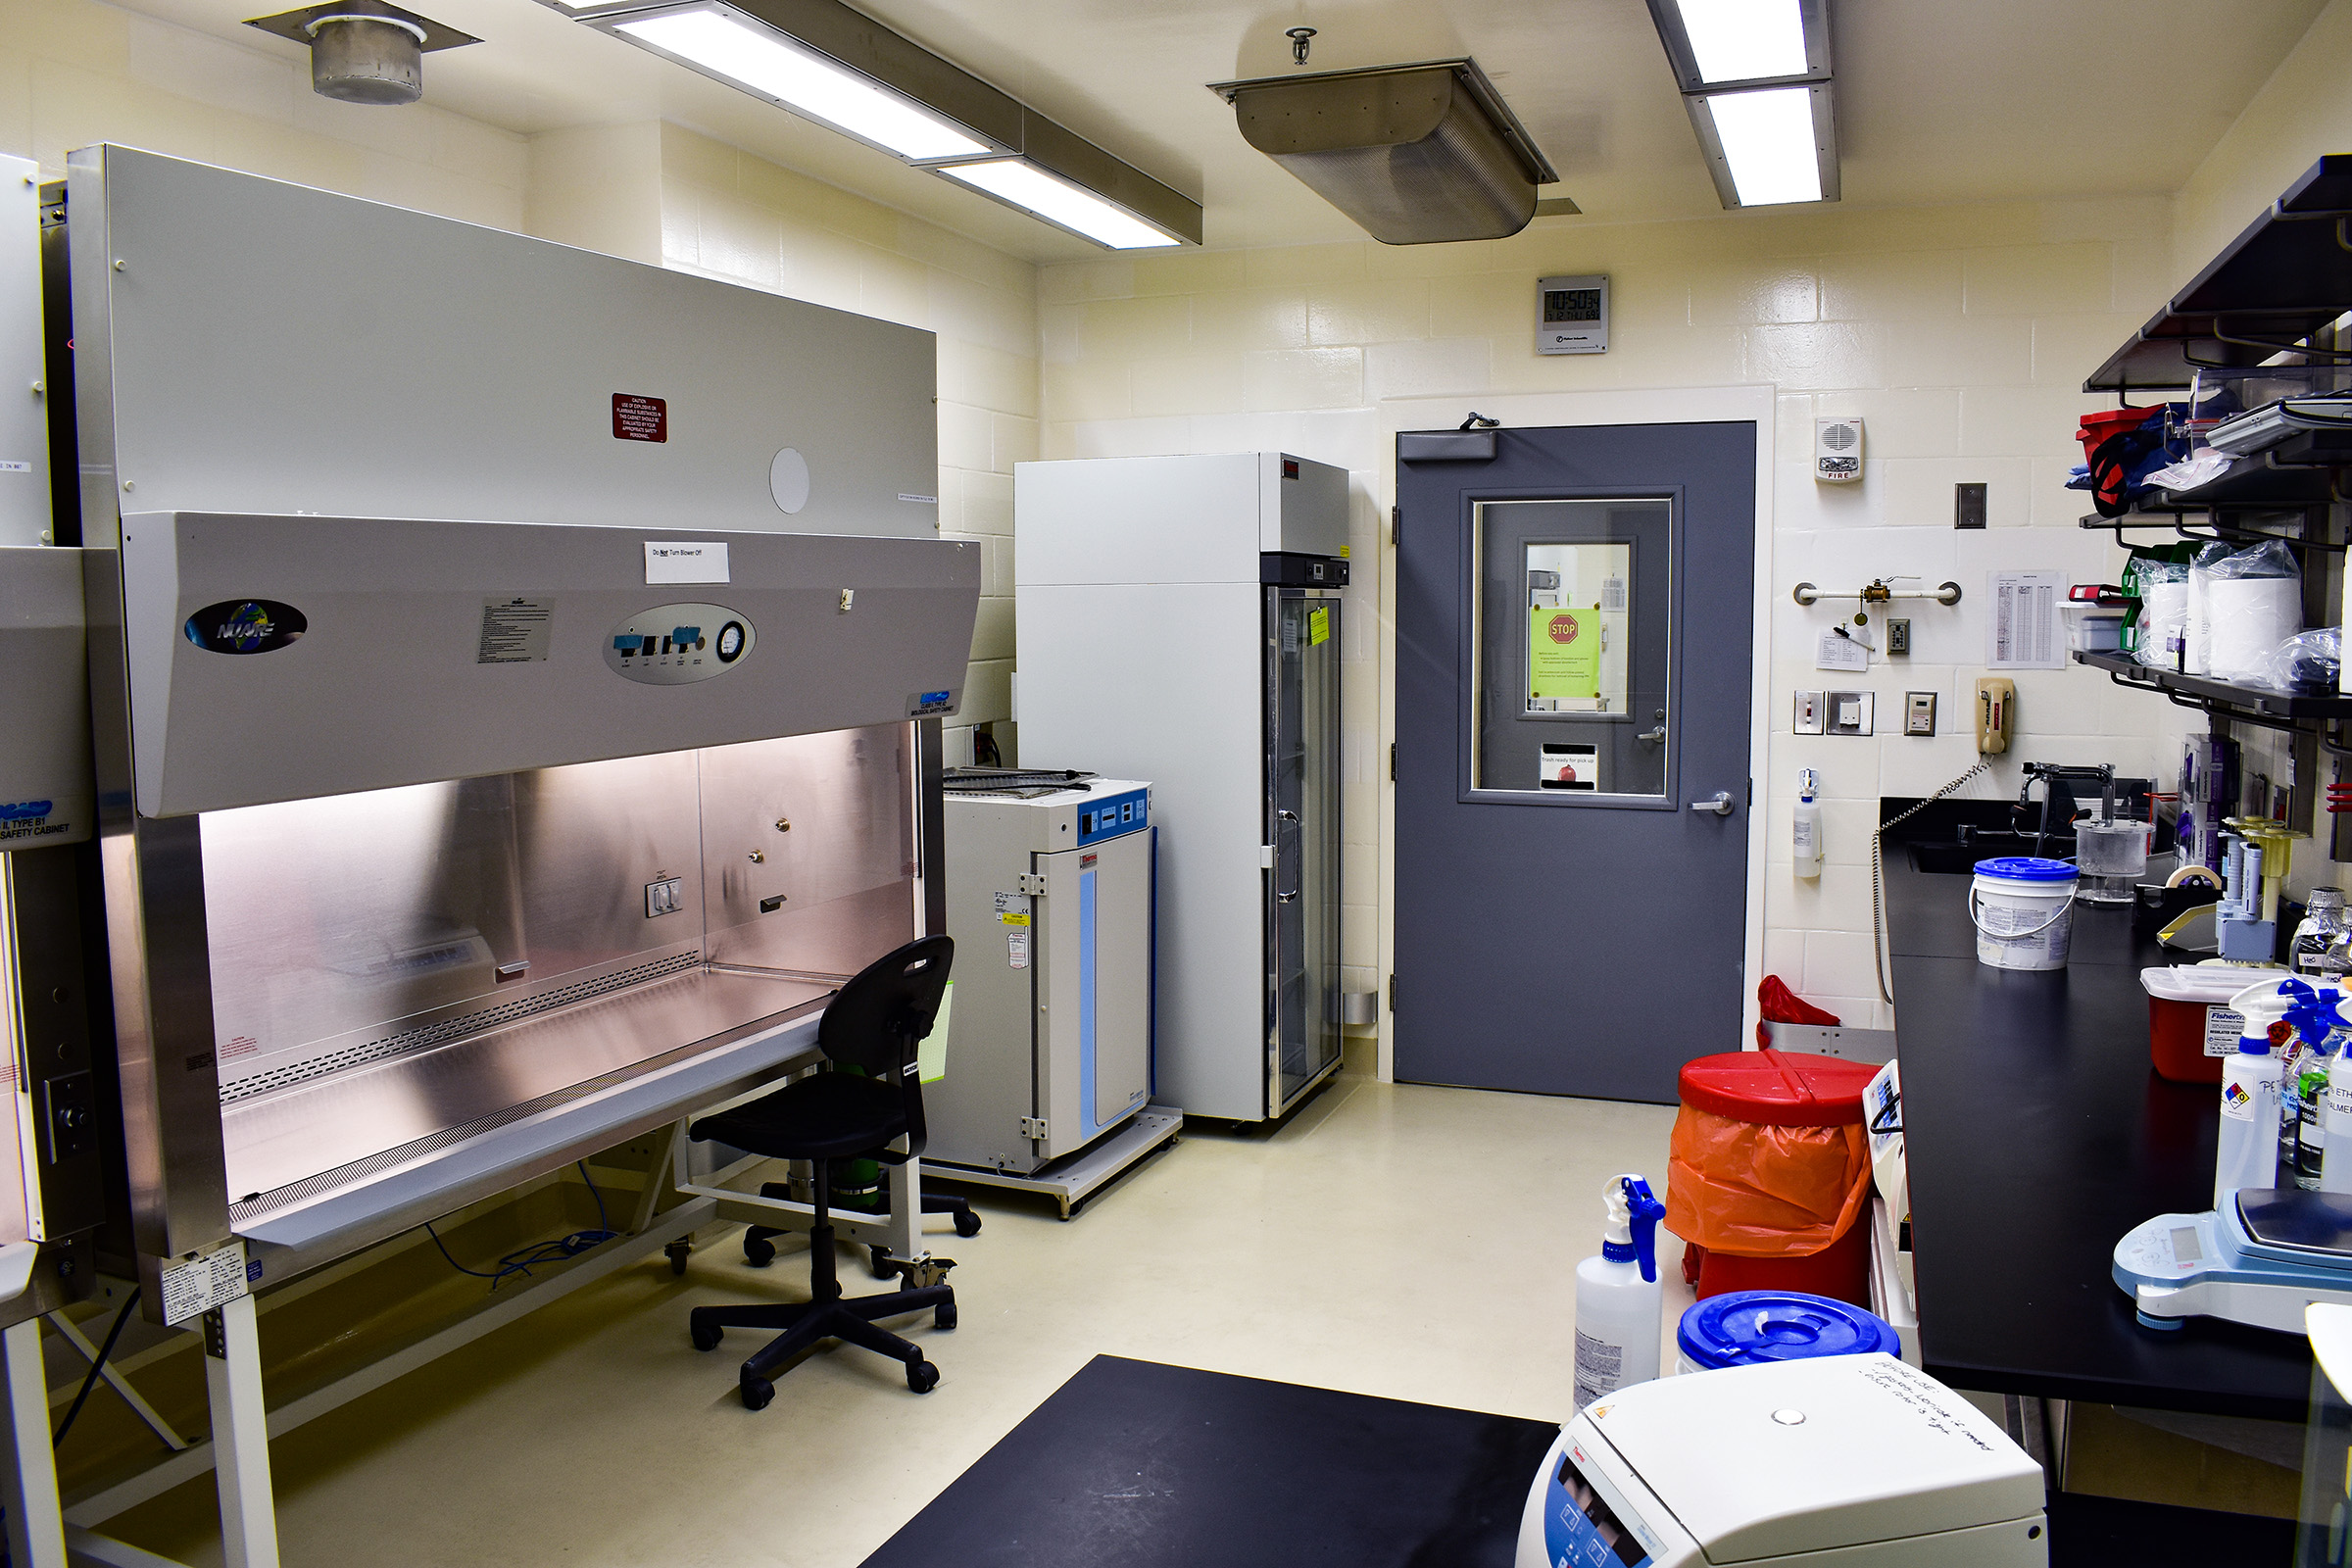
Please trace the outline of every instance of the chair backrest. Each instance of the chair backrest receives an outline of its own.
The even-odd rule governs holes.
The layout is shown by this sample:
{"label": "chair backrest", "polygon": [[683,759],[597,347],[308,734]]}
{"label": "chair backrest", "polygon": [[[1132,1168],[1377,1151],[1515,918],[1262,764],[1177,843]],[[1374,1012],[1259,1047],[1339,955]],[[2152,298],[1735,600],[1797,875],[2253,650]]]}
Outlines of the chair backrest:
{"label": "chair backrest", "polygon": [[917,939],[868,965],[837,992],[819,1022],[818,1047],[831,1061],[855,1067],[879,1080],[906,1076],[913,1065],[916,1045],[931,1032],[950,975],[955,945],[949,937],[936,935]]}

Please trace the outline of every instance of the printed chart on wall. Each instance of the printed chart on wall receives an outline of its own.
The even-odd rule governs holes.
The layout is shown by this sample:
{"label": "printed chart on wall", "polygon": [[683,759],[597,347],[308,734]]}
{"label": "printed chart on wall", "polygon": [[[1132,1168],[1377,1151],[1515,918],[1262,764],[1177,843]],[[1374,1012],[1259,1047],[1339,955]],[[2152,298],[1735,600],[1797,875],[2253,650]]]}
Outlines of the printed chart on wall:
{"label": "printed chart on wall", "polygon": [[1996,571],[1988,573],[1987,666],[1997,669],[2058,669],[2066,664],[2066,648],[2059,608],[2067,593],[2068,574],[2058,571]]}

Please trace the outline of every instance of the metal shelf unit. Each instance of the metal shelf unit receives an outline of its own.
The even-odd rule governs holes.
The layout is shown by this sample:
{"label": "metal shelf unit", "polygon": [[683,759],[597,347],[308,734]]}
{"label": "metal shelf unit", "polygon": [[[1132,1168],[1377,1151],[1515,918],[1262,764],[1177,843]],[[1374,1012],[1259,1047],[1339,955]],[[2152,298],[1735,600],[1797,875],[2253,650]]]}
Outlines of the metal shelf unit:
{"label": "metal shelf unit", "polygon": [[2119,653],[2078,651],[2072,656],[2076,662],[2106,671],[2115,684],[2160,692],[2179,706],[2199,709],[2216,715],[2281,729],[2352,719],[2352,697],[2327,693],[2292,693],[2243,685],[2141,664],[2128,656]]}
{"label": "metal shelf unit", "polygon": [[2292,183],[2278,201],[2084,381],[2084,391],[2119,393],[2186,387],[2197,368],[2253,367],[2328,325],[2352,304],[2352,155],[2328,155]]}

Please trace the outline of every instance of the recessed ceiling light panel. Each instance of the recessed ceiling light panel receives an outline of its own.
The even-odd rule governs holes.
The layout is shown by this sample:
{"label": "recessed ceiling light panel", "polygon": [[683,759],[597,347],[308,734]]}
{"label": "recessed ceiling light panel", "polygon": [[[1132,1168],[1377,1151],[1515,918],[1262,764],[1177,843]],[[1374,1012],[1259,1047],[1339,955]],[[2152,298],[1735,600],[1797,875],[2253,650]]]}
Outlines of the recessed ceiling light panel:
{"label": "recessed ceiling light panel", "polygon": [[631,41],[910,162],[984,155],[996,149],[929,110],[847,69],[794,39],[743,18],[724,5],[617,20],[610,29]]}
{"label": "recessed ceiling light panel", "polygon": [[1648,0],[1649,8],[1682,90],[1687,93],[1737,83],[1826,81],[1833,75],[1827,0]]}
{"label": "recessed ceiling light panel", "polygon": [[937,166],[938,172],[1109,248],[1124,250],[1177,246],[1179,240],[1143,221],[1121,208],[1020,158]]}
{"label": "recessed ceiling light panel", "polygon": [[1825,83],[1687,96],[1685,101],[1724,207],[1735,208],[1838,200],[1839,190],[1831,88]]}
{"label": "recessed ceiling light panel", "polygon": [[1122,249],[1201,242],[1201,206],[1061,126],[987,82],[837,0],[545,0],[552,8],[639,47],[1014,207],[1104,246]]}

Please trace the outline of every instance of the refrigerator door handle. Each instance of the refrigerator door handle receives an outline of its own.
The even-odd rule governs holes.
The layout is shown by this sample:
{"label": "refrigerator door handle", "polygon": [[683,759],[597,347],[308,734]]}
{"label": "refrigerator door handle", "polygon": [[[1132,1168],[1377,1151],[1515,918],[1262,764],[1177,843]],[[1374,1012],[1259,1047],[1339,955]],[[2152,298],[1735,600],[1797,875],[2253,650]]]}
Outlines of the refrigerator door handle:
{"label": "refrigerator door handle", "polygon": [[1299,855],[1295,851],[1301,821],[1297,814],[1287,809],[1277,809],[1276,857],[1278,880],[1279,872],[1282,823],[1290,824],[1294,839],[1294,852],[1290,858],[1294,873],[1294,886],[1288,894],[1277,890],[1275,894],[1276,903],[1286,905],[1295,901],[1298,893],[1298,876],[1299,869]]}

